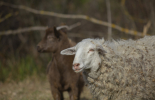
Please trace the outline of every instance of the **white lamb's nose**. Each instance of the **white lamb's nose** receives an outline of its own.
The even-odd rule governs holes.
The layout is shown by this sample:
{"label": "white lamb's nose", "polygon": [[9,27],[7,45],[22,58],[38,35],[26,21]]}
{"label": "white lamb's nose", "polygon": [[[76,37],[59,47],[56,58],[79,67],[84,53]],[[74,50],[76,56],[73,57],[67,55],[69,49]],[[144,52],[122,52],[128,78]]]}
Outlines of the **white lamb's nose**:
{"label": "white lamb's nose", "polygon": [[74,63],[76,64],[73,64],[74,69],[77,70],[79,69],[79,65],[81,64],[78,63]]}

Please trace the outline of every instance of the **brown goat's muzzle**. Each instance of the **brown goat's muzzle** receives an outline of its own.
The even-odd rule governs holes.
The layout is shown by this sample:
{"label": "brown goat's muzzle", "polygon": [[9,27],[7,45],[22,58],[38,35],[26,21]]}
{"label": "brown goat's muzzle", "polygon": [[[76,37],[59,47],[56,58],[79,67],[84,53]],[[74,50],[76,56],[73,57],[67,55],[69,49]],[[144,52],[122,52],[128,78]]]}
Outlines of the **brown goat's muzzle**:
{"label": "brown goat's muzzle", "polygon": [[40,46],[37,46],[37,51],[41,53],[42,51],[43,53],[43,48],[42,50]]}

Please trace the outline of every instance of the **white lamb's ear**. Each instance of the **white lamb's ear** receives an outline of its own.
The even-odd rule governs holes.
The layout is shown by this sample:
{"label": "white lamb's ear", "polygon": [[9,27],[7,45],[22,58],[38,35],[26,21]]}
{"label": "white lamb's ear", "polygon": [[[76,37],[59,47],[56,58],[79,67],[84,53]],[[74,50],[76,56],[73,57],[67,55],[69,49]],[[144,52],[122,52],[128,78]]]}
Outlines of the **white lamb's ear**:
{"label": "white lamb's ear", "polygon": [[68,48],[61,51],[61,54],[64,55],[74,55],[76,52],[75,47],[70,47],[72,48]]}
{"label": "white lamb's ear", "polygon": [[107,53],[101,45],[97,45],[96,47],[97,51],[101,54],[103,54]]}

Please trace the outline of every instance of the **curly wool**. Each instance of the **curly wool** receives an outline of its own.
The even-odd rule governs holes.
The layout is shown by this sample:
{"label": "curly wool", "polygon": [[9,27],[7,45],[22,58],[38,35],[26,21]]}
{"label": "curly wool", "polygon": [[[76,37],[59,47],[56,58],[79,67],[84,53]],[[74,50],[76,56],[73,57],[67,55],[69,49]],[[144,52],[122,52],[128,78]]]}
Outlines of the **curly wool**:
{"label": "curly wool", "polygon": [[102,63],[99,68],[96,72],[94,72],[90,70],[84,70],[83,74],[85,75],[86,79],[87,82],[93,96],[99,100],[155,100],[155,36],[148,36],[143,38],[136,41],[132,40],[123,40],[110,42],[106,42],[103,44],[103,48],[108,52],[104,55],[100,55],[101,59],[102,59]]}

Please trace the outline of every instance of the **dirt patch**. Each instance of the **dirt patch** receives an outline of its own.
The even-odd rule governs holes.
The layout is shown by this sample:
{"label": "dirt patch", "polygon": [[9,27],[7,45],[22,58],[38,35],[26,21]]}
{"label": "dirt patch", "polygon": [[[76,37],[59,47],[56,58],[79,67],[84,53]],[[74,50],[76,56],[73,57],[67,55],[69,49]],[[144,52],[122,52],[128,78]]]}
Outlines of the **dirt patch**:
{"label": "dirt patch", "polygon": [[[53,100],[50,89],[50,87],[49,83],[47,79],[30,78],[28,78],[23,81],[19,82],[0,83],[0,100]],[[84,90],[81,95],[81,100],[93,100],[93,99],[87,87],[84,87]],[[69,96],[67,92],[64,92],[64,96],[65,100],[69,100]]]}

